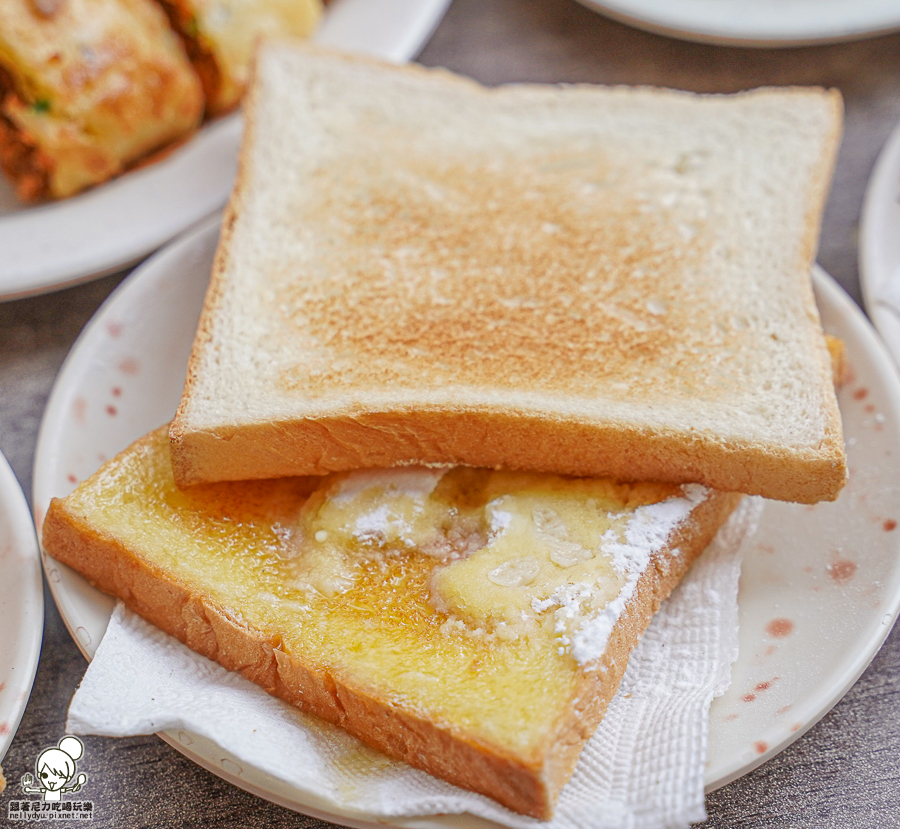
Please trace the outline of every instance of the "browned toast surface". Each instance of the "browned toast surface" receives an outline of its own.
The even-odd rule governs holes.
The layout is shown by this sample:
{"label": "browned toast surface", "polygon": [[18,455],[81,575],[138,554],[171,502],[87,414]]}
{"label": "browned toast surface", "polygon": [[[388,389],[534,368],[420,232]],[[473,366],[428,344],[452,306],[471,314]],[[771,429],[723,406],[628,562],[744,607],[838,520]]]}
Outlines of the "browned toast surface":
{"label": "browned toast surface", "polygon": [[445,72],[399,67],[274,42],[261,53],[238,180],[228,212],[178,414],[171,431],[176,479],[182,484],[433,462],[687,483],[804,502],[835,497],[846,477],[840,421],[809,275],[840,127],[840,97],[822,90],[761,90],[734,96],[697,96],[665,90],[521,85],[489,90]]}

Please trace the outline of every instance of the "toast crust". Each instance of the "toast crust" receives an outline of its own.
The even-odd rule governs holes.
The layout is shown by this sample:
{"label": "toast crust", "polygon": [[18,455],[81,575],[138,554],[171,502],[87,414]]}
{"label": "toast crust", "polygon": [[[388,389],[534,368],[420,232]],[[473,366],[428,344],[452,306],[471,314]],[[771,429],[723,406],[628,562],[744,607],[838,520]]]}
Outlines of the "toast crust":
{"label": "toast crust", "polygon": [[[837,93],[820,90],[759,90],[736,96],[756,105],[783,94],[785,102],[817,100],[823,125],[814,168],[803,184],[801,229],[783,263],[792,283],[784,305],[796,309],[802,335],[780,352],[783,363],[802,350],[808,384],[801,393],[816,396],[797,403],[797,415],[773,417],[780,424],[818,418],[815,437],[769,441],[760,425],[752,438],[730,424],[754,416],[755,398],[734,406],[735,417],[703,422],[705,401],[730,405],[715,383],[743,390],[743,372],[756,370],[750,357],[739,357],[732,375],[708,381],[701,369],[707,362],[677,344],[692,320],[690,292],[678,292],[665,280],[669,264],[693,268],[695,251],[682,252],[672,235],[662,249],[647,243],[667,302],[678,309],[678,330],[656,327],[644,308],[618,303],[623,313],[642,312],[647,317],[622,323],[601,311],[591,324],[575,322],[535,340],[527,322],[507,325],[514,315],[466,319],[447,308],[461,308],[455,293],[432,301],[417,286],[408,305],[402,291],[373,310],[366,305],[383,283],[356,302],[362,311],[350,313],[343,299],[374,283],[368,270],[356,282],[342,276],[318,300],[315,287],[296,288],[269,260],[266,290],[282,298],[281,303],[255,312],[271,322],[267,334],[275,344],[320,337],[311,327],[329,327],[307,353],[289,357],[263,381],[256,375],[289,347],[269,355],[241,344],[248,386],[241,394],[264,407],[258,417],[229,409],[208,379],[217,365],[231,365],[233,333],[223,333],[222,320],[240,311],[247,296],[233,292],[235,250],[249,242],[240,229],[265,188],[256,149],[262,140],[258,126],[268,95],[262,83],[252,84],[247,106],[247,126],[236,185],[227,212],[179,409],[171,428],[174,467],[179,485],[425,462],[451,463],[641,480],[702,483],[717,489],[810,503],[836,497],[847,478],[840,419],[832,391],[829,361],[808,277],[839,136],[842,104]],[[336,55],[308,46],[302,51],[341,66],[396,74],[399,83],[446,85],[449,94],[501,102],[545,93],[528,86],[491,90],[444,72],[415,67],[386,68],[371,59]],[[475,249],[489,260],[495,253],[479,242],[478,225],[468,214],[465,225],[422,245],[428,256],[451,256],[435,264],[460,280],[454,290],[463,297],[498,301],[482,271],[452,270],[453,251]],[[774,342],[787,325],[770,338],[764,320],[751,341],[738,334],[720,353],[709,349],[713,363],[723,354],[755,354],[757,345]],[[559,258],[559,250],[538,240],[531,274],[540,282]],[[641,209],[608,214],[624,249]],[[633,93],[642,105],[658,95],[664,106],[681,106],[690,95],[641,88]],[[477,196],[485,182],[461,168],[431,182],[476,181],[461,193]],[[386,231],[385,250],[409,248],[422,234],[403,239],[402,227]],[[389,213],[410,203],[379,191],[371,182],[376,207]],[[648,385],[664,386],[666,376],[692,390],[688,395],[658,396]],[[583,263],[578,260],[558,294],[576,295]],[[352,224],[341,205],[309,214]],[[414,213],[414,228],[439,227],[439,215]],[[603,327],[615,332],[600,360],[595,333]],[[622,412],[631,399],[615,389],[625,383],[636,393],[635,417]],[[498,178],[497,193],[516,184],[523,167],[519,163],[516,175]],[[320,382],[304,367],[319,359],[327,362]],[[551,301],[544,310],[558,327],[565,316]],[[413,323],[428,334],[425,340],[403,340]],[[298,284],[312,259],[295,266],[289,256],[283,269],[295,268]],[[524,405],[522,394],[544,395],[545,407]],[[352,363],[350,370],[328,366],[330,342],[337,362]],[[503,343],[523,341],[521,363]],[[589,235],[566,248],[578,258]],[[425,179],[432,171],[420,165],[409,175]],[[662,223],[652,233],[674,234],[674,225]],[[362,266],[378,258],[360,246]],[[664,416],[668,409],[679,413],[677,429]],[[496,292],[522,287],[504,278]],[[541,281],[538,302],[553,294]],[[364,236],[378,222],[359,221]],[[574,87],[573,95],[594,94],[588,88]],[[380,312],[400,307],[397,320]],[[778,409],[785,401],[770,397],[766,403]],[[653,300],[627,294],[627,303]],[[468,336],[473,345],[452,349]],[[487,202],[488,191],[468,203]],[[613,89],[611,99],[633,92]],[[717,320],[702,319],[714,332]],[[540,362],[550,348],[554,359]]]}
{"label": "toast crust", "polygon": [[550,471],[563,475],[609,477],[625,481],[653,480],[674,483],[701,482],[716,489],[807,503],[821,501],[825,491],[835,498],[846,478],[839,422],[828,429],[833,439],[819,451],[779,455],[767,447],[724,442],[712,436],[695,433],[691,439],[631,424],[605,424],[556,419],[524,411],[484,409],[460,411],[422,408],[415,411],[350,411],[317,420],[251,424],[230,430],[191,432],[174,423],[170,431],[175,479],[182,487],[207,482],[210,469],[220,481],[325,474],[332,471],[396,465],[398,458],[428,464],[463,464],[493,468]]}
{"label": "toast crust", "polygon": [[[524,758],[504,751],[451,723],[434,722],[388,699],[342,671],[307,662],[282,650],[277,636],[267,635],[241,620],[240,611],[217,605],[210,596],[175,579],[161,567],[93,527],[61,499],[53,499],[43,525],[43,544],[49,555],[77,570],[98,588],[120,598],[128,607],[199,653],[246,677],[270,693],[344,729],[368,745],[466,789],[486,794],[514,811],[540,818],[550,818],[558,793],[570,776],[585,741],[593,734],[620,682],[631,651],[658,608],[737,505],[741,496],[715,492],[695,506],[690,518],[676,530],[639,579],[634,595],[613,629],[602,659],[579,669],[566,710],[534,756]],[[679,555],[668,554],[677,547]]]}

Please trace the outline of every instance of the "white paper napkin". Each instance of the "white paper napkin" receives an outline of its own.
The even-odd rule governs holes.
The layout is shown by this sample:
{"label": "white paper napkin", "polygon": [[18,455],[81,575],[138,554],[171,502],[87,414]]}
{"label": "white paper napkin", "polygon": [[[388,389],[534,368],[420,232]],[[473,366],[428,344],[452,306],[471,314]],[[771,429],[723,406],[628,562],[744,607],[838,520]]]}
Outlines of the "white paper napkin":
{"label": "white paper napkin", "polygon": [[743,544],[753,531],[762,505],[759,499],[747,499],[659,612],[633,654],[618,693],[594,737],[587,743],[572,779],[562,792],[553,821],[545,822],[516,815],[484,797],[466,792],[384,757],[333,726],[329,726],[266,694],[247,680],[198,655],[119,605],[69,709],[67,733],[121,736],[169,731],[199,735],[215,742],[238,767],[254,767],[299,788],[338,813],[358,813],[373,819],[430,814],[467,812],[520,829],[678,829],[705,818],[703,783],[710,702],[729,686],[731,665],[737,655],[737,592]]}

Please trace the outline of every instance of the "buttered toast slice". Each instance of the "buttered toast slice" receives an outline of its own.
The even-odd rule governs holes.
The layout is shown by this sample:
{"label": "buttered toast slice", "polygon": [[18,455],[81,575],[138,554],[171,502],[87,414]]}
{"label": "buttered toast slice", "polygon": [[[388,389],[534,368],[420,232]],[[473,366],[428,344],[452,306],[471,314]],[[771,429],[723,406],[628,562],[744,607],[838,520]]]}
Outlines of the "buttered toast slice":
{"label": "buttered toast slice", "polygon": [[176,481],[186,484],[422,463],[454,463],[646,481],[700,482],[718,489],[807,502],[835,497],[846,479],[841,424],[809,275],[841,124],[841,98],[824,90],[770,89],[723,97],[650,89],[515,85],[490,89],[443,71],[393,66],[274,41],[261,50],[249,102],[240,174],[230,202],[172,436]]}
{"label": "buttered toast slice", "polygon": [[545,819],[615,692],[633,648],[655,611],[740,500],[696,485],[634,484],[466,468],[370,470],[328,476],[205,485],[179,491],[173,482],[166,433],[163,428],[138,441],[63,499],[53,499],[42,529],[46,551],[196,651],[240,672],[273,694],[346,729],[371,746],[522,813]]}

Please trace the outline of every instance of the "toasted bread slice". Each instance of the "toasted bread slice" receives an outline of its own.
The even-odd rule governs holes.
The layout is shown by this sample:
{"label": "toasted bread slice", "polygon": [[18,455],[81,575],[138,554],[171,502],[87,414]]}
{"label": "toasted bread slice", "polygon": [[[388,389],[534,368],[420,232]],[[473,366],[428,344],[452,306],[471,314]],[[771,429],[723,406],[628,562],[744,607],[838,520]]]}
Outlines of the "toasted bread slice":
{"label": "toasted bread slice", "polygon": [[270,693],[342,727],[377,749],[528,815],[548,817],[585,741],[592,735],[620,681],[630,653],[655,611],[740,500],[696,485],[638,484],[461,468],[364,471],[318,479],[301,478],[208,485],[179,491],[173,482],[166,431],[162,428],[134,444],[64,499],[53,499],[42,529],[47,552],[195,650],[248,677]]}
{"label": "toasted bread slice", "polygon": [[237,107],[248,85],[253,57],[257,45],[264,37],[281,36],[307,37],[312,33],[322,13],[322,0],[160,0],[177,31],[182,35],[189,55],[203,83],[207,115],[220,115]]}
{"label": "toasted bread slice", "polygon": [[160,8],[151,0],[4,0],[0,5],[0,165],[14,179],[19,196],[26,200],[67,197],[120,173],[145,157],[189,136],[202,119],[204,105],[200,81]]}
{"label": "toasted bread slice", "polygon": [[523,85],[488,89],[443,71],[394,66],[275,41],[261,51],[238,179],[229,207],[182,399],[171,433],[176,481],[187,484],[435,462],[674,482],[698,481],[716,488],[808,502],[835,497],[846,479],[840,419],[809,274],[841,123],[841,98],[825,90],[771,89],[730,96],[700,96],[667,90]]}

